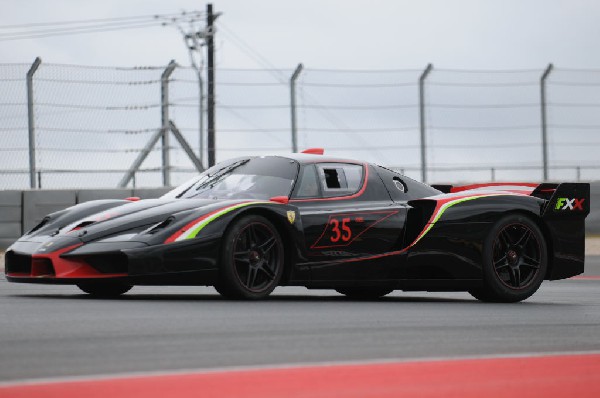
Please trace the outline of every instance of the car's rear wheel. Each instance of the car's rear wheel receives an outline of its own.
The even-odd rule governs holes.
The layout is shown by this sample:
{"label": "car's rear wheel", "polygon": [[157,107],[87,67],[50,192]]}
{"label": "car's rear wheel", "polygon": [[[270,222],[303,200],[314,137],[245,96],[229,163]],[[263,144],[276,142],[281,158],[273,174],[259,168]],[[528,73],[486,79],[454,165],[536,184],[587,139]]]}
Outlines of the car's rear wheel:
{"label": "car's rear wheel", "polygon": [[526,299],[536,292],[544,279],[547,268],[547,246],[540,228],[529,218],[521,214],[505,216],[496,223],[490,232],[484,243],[483,266],[483,287],[471,290],[469,293],[479,300],[493,302],[518,302]]}
{"label": "car's rear wheel", "polygon": [[279,283],[283,274],[284,266],[284,247],[283,242],[277,230],[271,222],[264,217],[257,215],[249,215],[239,219],[229,228],[224,237],[218,283],[215,287],[220,294],[228,298],[241,299],[260,299],[269,295]]}
{"label": "car's rear wheel", "polygon": [[336,291],[342,294],[351,299],[362,300],[372,300],[380,298],[392,292],[394,289],[386,287],[344,287],[342,288],[337,288]]}
{"label": "car's rear wheel", "polygon": [[117,297],[125,293],[130,290],[134,286],[120,283],[103,281],[104,282],[96,282],[82,283],[77,285],[82,291],[91,295],[95,297],[102,298],[112,298]]}

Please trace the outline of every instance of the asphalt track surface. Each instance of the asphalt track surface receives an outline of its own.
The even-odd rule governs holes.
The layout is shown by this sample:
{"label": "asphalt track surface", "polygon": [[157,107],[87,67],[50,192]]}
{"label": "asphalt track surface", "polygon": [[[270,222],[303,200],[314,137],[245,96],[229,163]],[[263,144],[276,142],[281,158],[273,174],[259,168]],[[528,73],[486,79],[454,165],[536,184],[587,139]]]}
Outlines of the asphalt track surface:
{"label": "asphalt track surface", "polygon": [[[106,375],[265,366],[289,364],[391,360],[410,361],[417,359],[477,357],[550,353],[600,353],[600,277],[600,256],[591,256],[587,262],[586,279],[545,282],[537,293],[526,302],[515,304],[488,304],[478,302],[465,293],[413,293],[397,292],[378,301],[363,302],[347,300],[333,291],[308,290],[303,288],[279,288],[269,299],[258,302],[227,301],[220,298],[212,288],[184,287],[137,287],[118,300],[92,300],[73,287],[18,284],[10,284],[0,278],[0,382],[11,383],[32,379]],[[599,357],[595,357],[595,370],[599,369]]]}

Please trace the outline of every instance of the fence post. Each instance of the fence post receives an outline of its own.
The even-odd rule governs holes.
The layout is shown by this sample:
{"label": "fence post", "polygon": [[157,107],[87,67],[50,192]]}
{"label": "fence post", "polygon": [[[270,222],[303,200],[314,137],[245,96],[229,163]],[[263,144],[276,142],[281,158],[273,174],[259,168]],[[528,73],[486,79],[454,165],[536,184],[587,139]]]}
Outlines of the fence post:
{"label": "fence post", "polygon": [[424,91],[424,86],[425,80],[433,68],[433,64],[428,64],[425,70],[424,70],[419,78],[419,103],[420,125],[420,140],[421,156],[422,182],[427,183],[427,170],[426,157],[425,116]]}
{"label": "fence post", "polygon": [[26,77],[27,93],[28,119],[29,150],[29,166],[30,186],[31,190],[36,188],[36,172],[35,139],[34,101],[33,94],[33,77],[42,61],[40,57],[36,57],[28,72]]}
{"label": "fence post", "polygon": [[290,93],[291,115],[291,127],[292,153],[298,153],[297,136],[297,130],[296,107],[296,81],[300,74],[303,68],[303,64],[299,63],[292,75],[290,79]]}
{"label": "fence post", "polygon": [[495,182],[495,169],[493,166],[491,169],[491,181],[494,182]]}
{"label": "fence post", "polygon": [[551,62],[544,71],[542,75],[540,80],[541,96],[541,116],[542,138],[542,151],[543,173],[543,180],[546,181],[548,180],[548,159],[547,136],[547,123],[546,100],[546,81],[549,75],[553,68],[553,64]]}
{"label": "fence post", "polygon": [[169,78],[177,65],[175,61],[172,59],[161,75],[161,127],[162,135],[161,139],[162,147],[162,172],[163,186],[170,186],[170,159],[169,134],[170,130],[169,125],[169,95],[168,91],[169,87]]}

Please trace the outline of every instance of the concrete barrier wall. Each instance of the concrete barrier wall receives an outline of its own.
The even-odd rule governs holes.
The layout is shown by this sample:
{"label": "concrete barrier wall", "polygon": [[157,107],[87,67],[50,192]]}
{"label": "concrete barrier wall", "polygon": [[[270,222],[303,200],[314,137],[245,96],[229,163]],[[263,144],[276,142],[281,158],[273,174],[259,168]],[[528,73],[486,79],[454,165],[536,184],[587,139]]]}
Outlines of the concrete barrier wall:
{"label": "concrete barrier wall", "polygon": [[7,247],[18,237],[22,234],[22,191],[0,191],[0,249],[3,249]]}
{"label": "concrete barrier wall", "polygon": [[[107,189],[85,190],[38,190],[16,191],[0,191],[0,251],[7,247],[25,232],[41,221],[45,215],[86,201],[102,199],[123,199],[134,195],[143,199],[156,198],[166,193],[169,189],[163,188],[155,188],[153,189]],[[600,234],[600,182],[591,184],[591,212],[586,221],[586,234]]]}
{"label": "concrete barrier wall", "polygon": [[591,209],[590,213],[586,219],[586,234],[600,234],[600,182],[595,183],[591,183],[590,190],[591,199],[590,204]]}

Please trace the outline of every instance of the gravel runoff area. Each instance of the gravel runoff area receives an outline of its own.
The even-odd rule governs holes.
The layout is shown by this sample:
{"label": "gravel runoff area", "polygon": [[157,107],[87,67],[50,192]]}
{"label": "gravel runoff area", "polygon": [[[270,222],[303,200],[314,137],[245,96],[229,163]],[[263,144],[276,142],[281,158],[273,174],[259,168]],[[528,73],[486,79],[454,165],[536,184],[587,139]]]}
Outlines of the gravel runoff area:
{"label": "gravel runoff area", "polygon": [[[600,236],[595,236],[591,237],[586,237],[586,255],[600,256]],[[0,271],[4,271],[4,253],[2,250],[0,253]]]}

